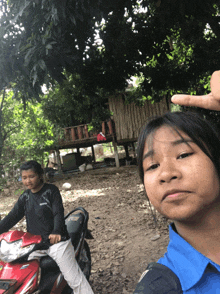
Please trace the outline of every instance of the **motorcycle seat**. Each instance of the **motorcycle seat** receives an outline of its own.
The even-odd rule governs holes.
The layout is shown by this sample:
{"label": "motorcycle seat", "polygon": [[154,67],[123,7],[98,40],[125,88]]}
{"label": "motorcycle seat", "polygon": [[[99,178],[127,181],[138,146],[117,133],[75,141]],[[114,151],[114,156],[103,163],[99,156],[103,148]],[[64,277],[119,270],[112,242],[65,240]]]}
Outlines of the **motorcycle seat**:
{"label": "motorcycle seat", "polygon": [[78,214],[73,214],[68,217],[65,221],[68,233],[71,239],[72,243],[74,247],[75,248],[76,248],[78,243],[80,239],[81,233],[83,228],[84,220],[85,216],[81,213],[76,213]]}
{"label": "motorcycle seat", "polygon": [[53,270],[54,271],[59,271],[59,268],[56,262],[49,256],[45,256],[41,258],[40,261],[40,265],[41,269]]}

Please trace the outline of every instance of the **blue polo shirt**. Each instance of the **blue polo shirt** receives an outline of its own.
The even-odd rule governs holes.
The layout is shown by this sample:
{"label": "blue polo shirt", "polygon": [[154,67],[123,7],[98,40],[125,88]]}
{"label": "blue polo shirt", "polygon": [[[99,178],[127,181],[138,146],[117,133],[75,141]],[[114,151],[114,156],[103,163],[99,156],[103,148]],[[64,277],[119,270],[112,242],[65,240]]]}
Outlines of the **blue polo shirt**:
{"label": "blue polo shirt", "polygon": [[182,287],[183,293],[192,294],[199,293],[212,294],[216,293],[220,293],[220,266],[209,259],[199,252],[186,241],[176,232],[173,224],[169,226],[170,241],[167,250],[164,256],[158,260],[158,263],[162,264],[170,268],[178,277],[180,281]]}

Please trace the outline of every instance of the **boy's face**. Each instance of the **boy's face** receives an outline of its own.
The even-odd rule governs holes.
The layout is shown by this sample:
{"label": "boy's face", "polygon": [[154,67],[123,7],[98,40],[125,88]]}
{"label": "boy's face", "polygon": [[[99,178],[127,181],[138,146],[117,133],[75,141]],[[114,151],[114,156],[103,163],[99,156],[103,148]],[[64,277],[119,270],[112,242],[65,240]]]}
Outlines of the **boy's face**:
{"label": "boy's face", "polygon": [[171,127],[163,126],[157,130],[146,140],[143,157],[144,183],[147,195],[155,208],[163,215],[170,219],[178,221],[192,221],[198,219],[198,216],[203,214],[205,210],[210,211],[215,206],[216,202],[220,202],[219,195],[220,186],[218,174],[210,158],[183,132],[179,131],[181,135],[186,141],[185,143],[180,136]]}
{"label": "boy's face", "polygon": [[42,185],[42,180],[40,176],[31,169],[27,170],[23,170],[21,175],[22,177],[22,182],[26,188],[30,189],[33,193],[35,193],[39,191],[41,189]]}

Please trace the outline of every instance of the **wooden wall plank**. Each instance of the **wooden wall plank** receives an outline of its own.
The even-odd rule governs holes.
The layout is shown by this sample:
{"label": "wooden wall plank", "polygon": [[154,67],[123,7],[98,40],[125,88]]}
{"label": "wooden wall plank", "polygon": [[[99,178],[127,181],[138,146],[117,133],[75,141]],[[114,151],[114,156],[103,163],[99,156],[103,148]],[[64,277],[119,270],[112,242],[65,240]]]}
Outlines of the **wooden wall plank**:
{"label": "wooden wall plank", "polygon": [[160,102],[151,104],[151,101],[146,101],[143,107],[139,107],[133,103],[129,104],[125,104],[122,97],[113,97],[113,96],[109,98],[109,108],[113,113],[113,119],[115,123],[116,135],[118,141],[123,140],[132,140],[137,139],[139,132],[141,128],[146,122],[149,117],[162,114],[168,111],[166,101],[164,97]]}

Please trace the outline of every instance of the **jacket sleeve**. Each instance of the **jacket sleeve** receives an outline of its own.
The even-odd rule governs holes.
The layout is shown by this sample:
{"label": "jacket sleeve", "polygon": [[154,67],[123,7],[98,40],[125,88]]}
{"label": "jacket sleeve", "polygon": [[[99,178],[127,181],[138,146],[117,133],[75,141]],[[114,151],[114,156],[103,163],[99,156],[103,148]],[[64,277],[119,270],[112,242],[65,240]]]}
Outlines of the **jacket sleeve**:
{"label": "jacket sleeve", "polygon": [[9,230],[23,218],[25,214],[25,196],[23,193],[19,198],[12,210],[8,213],[8,215],[4,217],[4,219],[0,221],[0,234],[1,234],[8,231]]}
{"label": "jacket sleeve", "polygon": [[62,234],[64,230],[65,223],[64,216],[64,209],[62,201],[62,198],[58,188],[55,185],[54,194],[53,192],[52,208],[54,219],[54,227],[52,233],[53,234],[58,234],[62,235]]}

